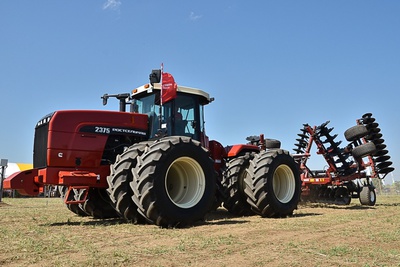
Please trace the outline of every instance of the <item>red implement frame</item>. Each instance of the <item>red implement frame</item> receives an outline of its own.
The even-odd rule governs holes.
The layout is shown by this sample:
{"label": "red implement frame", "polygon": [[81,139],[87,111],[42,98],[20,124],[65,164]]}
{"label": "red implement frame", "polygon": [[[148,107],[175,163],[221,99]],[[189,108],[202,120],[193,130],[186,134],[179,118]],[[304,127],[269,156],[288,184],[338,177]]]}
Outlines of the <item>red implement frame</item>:
{"label": "red implement frame", "polygon": [[[371,173],[369,178],[378,178],[377,174],[375,170],[375,165],[372,156],[366,156],[367,160],[359,159],[348,167],[354,170],[351,174],[345,175],[338,170],[334,160],[330,155],[331,152],[317,136],[316,132],[317,128],[316,126],[312,127],[308,125],[304,125],[304,133],[309,136],[308,142],[305,149],[304,153],[296,154],[293,155],[296,161],[300,163],[303,196],[307,196],[310,192],[310,185],[321,185],[342,186],[346,182],[367,177],[366,169],[371,166]],[[314,142],[317,147],[317,152],[315,153],[322,155],[328,164],[328,168],[324,170],[311,171],[307,166],[307,160],[312,156],[310,152]],[[363,144],[368,143],[363,137],[361,140]]]}

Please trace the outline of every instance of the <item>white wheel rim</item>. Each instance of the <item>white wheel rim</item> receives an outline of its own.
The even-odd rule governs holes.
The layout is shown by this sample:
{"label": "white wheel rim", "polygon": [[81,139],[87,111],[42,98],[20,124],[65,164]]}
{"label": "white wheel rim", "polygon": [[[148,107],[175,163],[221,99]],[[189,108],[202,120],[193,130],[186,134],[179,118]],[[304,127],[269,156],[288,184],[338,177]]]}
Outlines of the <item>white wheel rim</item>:
{"label": "white wheel rim", "polygon": [[205,175],[202,168],[198,162],[193,159],[189,157],[180,157],[173,162],[169,167],[166,174],[165,179],[165,184],[166,192],[170,200],[177,206],[181,208],[190,208],[194,206],[202,199],[205,189]]}
{"label": "white wheel rim", "polygon": [[287,203],[291,201],[292,200],[295,193],[296,184],[296,180],[294,175],[290,167],[286,165],[282,164],[282,165],[278,166],[274,173],[273,178],[273,191],[275,195],[276,199],[282,203]]}
{"label": "white wheel rim", "polygon": [[374,203],[375,199],[375,192],[372,190],[370,190],[370,202],[373,203]]}

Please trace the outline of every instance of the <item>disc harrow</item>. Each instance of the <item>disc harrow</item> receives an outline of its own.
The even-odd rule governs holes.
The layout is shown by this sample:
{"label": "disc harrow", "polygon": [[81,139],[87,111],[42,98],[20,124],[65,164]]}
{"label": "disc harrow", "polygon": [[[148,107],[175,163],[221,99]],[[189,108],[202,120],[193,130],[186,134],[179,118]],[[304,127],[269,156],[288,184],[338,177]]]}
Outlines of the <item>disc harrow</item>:
{"label": "disc harrow", "polygon": [[[321,202],[342,205],[346,205],[350,204],[352,198],[359,198],[362,205],[375,205],[375,188],[372,183],[372,178],[376,178],[383,179],[386,175],[394,170],[384,142],[379,124],[375,120],[371,113],[366,113],[361,118],[356,120],[356,125],[346,130],[344,134],[345,138],[349,143],[345,146],[341,147],[342,141],[337,141],[338,134],[333,134],[334,127],[328,127],[329,121],[313,127],[304,123],[296,141],[294,150],[295,152],[294,157],[301,171],[302,185],[302,200],[316,202]],[[327,167],[322,170],[312,170],[307,166],[307,162],[311,155],[310,153],[313,143],[317,148],[317,154],[322,155],[327,163]]]}

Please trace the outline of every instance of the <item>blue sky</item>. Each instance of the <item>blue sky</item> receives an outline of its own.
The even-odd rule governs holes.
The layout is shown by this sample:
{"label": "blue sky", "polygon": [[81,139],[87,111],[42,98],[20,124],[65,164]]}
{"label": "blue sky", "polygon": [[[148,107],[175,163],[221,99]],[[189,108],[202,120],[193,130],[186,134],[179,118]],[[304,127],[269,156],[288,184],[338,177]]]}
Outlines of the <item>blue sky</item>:
{"label": "blue sky", "polygon": [[[297,135],[303,123],[318,125],[328,120],[344,144],[344,131],[355,124],[355,120],[367,112],[372,112],[380,126],[395,168],[400,169],[399,117],[400,57],[400,1],[393,0],[371,1],[306,1],[185,1],[137,0],[59,1],[1,0],[0,5],[0,74],[2,129],[0,133],[0,157],[13,162],[32,162],[34,124],[45,114],[59,109],[118,109],[118,102],[112,101],[104,108],[99,97],[105,93],[122,93],[148,82],[148,74],[163,63],[166,71],[172,73],[179,84],[199,88],[210,93],[216,100],[206,109],[206,127],[209,136],[225,145],[245,142],[246,136],[264,133],[267,137],[281,140],[283,148],[292,151]],[[321,156],[314,153],[309,161],[312,168],[323,168],[325,164]],[[394,178],[400,181],[400,171],[395,170]]]}

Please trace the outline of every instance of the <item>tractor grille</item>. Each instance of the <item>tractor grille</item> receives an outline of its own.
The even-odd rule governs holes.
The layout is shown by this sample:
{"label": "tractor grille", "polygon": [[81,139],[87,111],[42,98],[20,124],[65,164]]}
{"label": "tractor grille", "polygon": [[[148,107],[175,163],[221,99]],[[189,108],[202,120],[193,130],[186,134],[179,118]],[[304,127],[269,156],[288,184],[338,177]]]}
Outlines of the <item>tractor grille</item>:
{"label": "tractor grille", "polygon": [[49,123],[51,118],[54,113],[51,113],[42,118],[37,124],[35,130],[34,144],[33,159],[33,167],[36,168],[45,168],[47,165],[47,147],[48,135]]}

